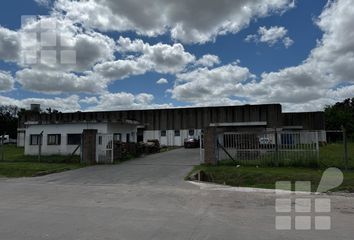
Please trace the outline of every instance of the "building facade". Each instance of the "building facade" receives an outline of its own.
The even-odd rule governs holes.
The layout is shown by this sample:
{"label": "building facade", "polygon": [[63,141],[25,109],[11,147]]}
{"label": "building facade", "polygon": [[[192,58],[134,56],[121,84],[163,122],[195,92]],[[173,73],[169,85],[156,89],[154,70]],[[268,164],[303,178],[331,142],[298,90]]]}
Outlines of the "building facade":
{"label": "building facade", "polygon": [[202,134],[203,129],[210,126],[229,126],[234,131],[241,131],[253,129],[292,129],[325,131],[324,114],[320,112],[296,113],[282,113],[281,104],[268,104],[264,105],[227,106],[215,107],[176,108],[166,109],[142,110],[108,111],[104,112],[42,113],[35,111],[27,111],[20,117],[19,126],[19,135],[22,139],[17,140],[25,149],[25,154],[32,155],[38,154],[38,147],[41,142],[41,150],[43,155],[60,154],[71,154],[79,147],[81,134],[84,129],[97,129],[99,134],[113,134],[116,139],[125,142],[145,142],[150,139],[158,139],[162,145],[171,146],[183,146],[184,139],[190,136],[197,138]]}

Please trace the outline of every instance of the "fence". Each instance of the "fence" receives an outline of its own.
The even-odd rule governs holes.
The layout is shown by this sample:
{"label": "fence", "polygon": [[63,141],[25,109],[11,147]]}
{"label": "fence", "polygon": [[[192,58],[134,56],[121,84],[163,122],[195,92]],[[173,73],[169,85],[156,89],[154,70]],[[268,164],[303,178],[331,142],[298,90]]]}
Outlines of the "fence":
{"label": "fence", "polygon": [[312,131],[284,131],[280,132],[274,131],[268,131],[264,132],[237,132],[223,133],[218,136],[217,153],[218,161],[230,159],[239,164],[251,165],[284,166],[296,165],[307,166],[316,165],[319,157],[319,147],[318,132]]}
{"label": "fence", "polygon": [[96,163],[101,164],[112,164],[114,161],[114,145],[113,141],[114,139],[113,134],[97,134],[96,137]]}

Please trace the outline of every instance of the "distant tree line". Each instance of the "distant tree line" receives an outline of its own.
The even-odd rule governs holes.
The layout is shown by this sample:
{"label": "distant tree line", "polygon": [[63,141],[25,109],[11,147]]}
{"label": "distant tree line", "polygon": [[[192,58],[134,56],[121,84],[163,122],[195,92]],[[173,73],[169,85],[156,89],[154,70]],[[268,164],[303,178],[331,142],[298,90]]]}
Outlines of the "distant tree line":
{"label": "distant tree line", "polygon": [[4,106],[0,106],[0,135],[6,134],[10,136],[10,138],[14,138],[13,139],[17,138],[18,115],[18,114],[21,110],[16,106],[8,105]]}
{"label": "distant tree line", "polygon": [[343,127],[347,130],[348,135],[352,138],[354,137],[354,97],[351,99],[347,99],[342,102],[338,102],[334,105],[328,106],[325,109],[326,129],[329,130],[341,130],[343,125]]}
{"label": "distant tree line", "polygon": [[[30,110],[21,109],[16,106],[12,105],[0,105],[0,135],[1,135],[5,134],[10,136],[10,138],[15,139],[17,138],[17,130],[18,126],[19,116],[20,115],[25,112]],[[57,113],[59,112],[55,109],[48,108],[44,111],[39,111],[44,112],[51,114]]]}

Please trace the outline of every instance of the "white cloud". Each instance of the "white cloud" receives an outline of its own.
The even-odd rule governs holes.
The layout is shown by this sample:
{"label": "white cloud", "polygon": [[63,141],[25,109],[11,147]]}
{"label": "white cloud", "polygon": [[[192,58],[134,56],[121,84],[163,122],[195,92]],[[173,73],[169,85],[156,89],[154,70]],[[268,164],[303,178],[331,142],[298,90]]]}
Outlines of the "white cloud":
{"label": "white cloud", "polygon": [[220,64],[220,60],[218,56],[209,54],[205,54],[207,55],[204,55],[199,59],[196,61],[196,65],[208,67],[213,67],[215,65]]}
{"label": "white cloud", "polygon": [[[320,109],[326,104],[336,101],[340,101],[347,97],[354,96],[354,92],[352,86],[354,82],[354,43],[352,40],[354,37],[353,21],[354,23],[354,7],[351,0],[330,1],[316,22],[324,33],[322,38],[318,43],[317,47],[312,50],[308,58],[301,64],[297,66],[283,69],[277,72],[263,74],[260,84],[255,84],[252,89],[261,89],[266,90],[265,94],[259,97],[260,102],[269,100],[281,102],[287,105],[294,104],[291,108],[308,109]],[[339,90],[336,86],[344,84],[350,85]]]}
{"label": "white cloud", "polygon": [[[183,71],[187,65],[193,63],[195,60],[195,56],[185,51],[183,46],[179,43],[171,45],[159,43],[152,45],[145,43],[139,39],[133,41],[129,38],[120,37],[117,43],[117,50],[123,55],[123,59],[113,61],[109,61],[95,65],[93,69],[94,72],[107,79],[112,80],[120,80],[135,75],[141,75],[147,72],[152,71],[165,74],[174,74]],[[133,54],[135,55],[128,55]]]}
{"label": "white cloud", "polygon": [[52,0],[34,0],[38,5],[46,7],[49,7],[52,2]]}
{"label": "white cloud", "polygon": [[156,83],[159,84],[168,84],[168,80],[164,78],[159,79]]}
{"label": "white cloud", "polygon": [[117,42],[118,46],[117,47],[119,52],[126,53],[135,53],[139,55],[136,59],[137,62],[142,62],[147,64],[145,65],[151,64],[150,68],[154,69],[157,73],[176,73],[182,71],[186,66],[186,65],[195,61],[195,56],[185,51],[183,45],[178,43],[171,45],[159,43],[152,45],[145,43],[139,39],[133,41],[129,38],[120,37]]}
{"label": "white cloud", "polygon": [[141,109],[147,109],[162,108],[171,107],[171,104],[157,104],[153,103],[154,97],[152,94],[143,93],[136,95],[130,93],[122,92],[119,93],[108,93],[100,96],[98,104],[95,106],[88,109],[91,110],[106,110],[104,111],[111,110],[118,110]]}
{"label": "white cloud", "polygon": [[269,1],[259,0],[247,0],[233,1],[223,0],[219,1],[209,0],[197,0],[193,1],[187,0],[148,0],[144,1],[136,0],[105,0],[93,1],[95,0],[81,1],[58,0],[55,5],[56,10],[60,12],[65,12],[67,17],[90,27],[104,31],[117,31],[122,32],[131,30],[143,35],[150,36],[155,36],[170,32],[173,39],[188,43],[202,43],[213,40],[219,35],[224,35],[228,33],[236,33],[248,25],[253,19],[266,16],[271,14],[283,12],[294,6],[294,0],[273,0]]}
{"label": "white cloud", "polygon": [[[114,60],[114,54],[116,49],[115,41],[107,36],[90,30],[84,30],[66,19],[64,19],[60,16],[44,16],[37,18],[31,18],[23,22],[22,27],[17,32],[1,27],[0,28],[0,59],[17,63],[20,69],[16,74],[16,80],[21,84],[24,89],[39,92],[61,93],[62,92],[100,92],[106,89],[109,80],[90,71],[96,64]],[[74,64],[64,64],[61,61],[62,50],[68,50],[74,52]],[[48,50],[54,52],[53,58],[45,58],[43,54]],[[33,62],[29,62],[29,56],[34,57]],[[45,28],[45,26],[50,26],[50,28]]]}
{"label": "white cloud", "polygon": [[18,33],[0,26],[0,59],[7,61],[16,61],[19,59],[20,43]]}
{"label": "white cloud", "polygon": [[290,37],[286,37],[283,39],[283,43],[286,48],[288,48],[292,45],[294,44],[294,39],[293,41]]}
{"label": "white cloud", "polygon": [[[324,33],[322,38],[311,52],[306,60],[299,65],[282,69],[276,72],[263,73],[259,80],[245,81],[231,81],[232,74],[226,74],[230,71],[218,71],[216,75],[214,69],[209,70],[205,69],[191,72],[183,74],[185,77],[177,83],[171,91],[173,97],[179,100],[200,104],[209,102],[208,97],[215,103],[220,102],[224,103],[238,101],[232,99],[239,99],[251,103],[273,103],[279,102],[283,104],[285,110],[290,111],[321,110],[326,105],[341,101],[346,98],[354,96],[354,43],[352,40],[354,37],[354,28],[352,27],[354,20],[354,7],[351,0],[330,1],[316,22]],[[248,69],[243,72],[250,74]],[[217,68],[225,70],[224,66]],[[232,84],[227,84],[230,80]],[[182,78],[178,75],[177,79]],[[198,74],[202,72],[205,74]]]}
{"label": "white cloud", "polygon": [[[101,92],[106,89],[108,84],[114,80],[124,79],[133,75],[142,75],[149,71],[161,73],[175,74],[184,70],[188,64],[195,62],[195,56],[185,51],[183,46],[178,43],[172,45],[159,43],[153,46],[138,39],[133,41],[128,38],[120,37],[116,44],[111,38],[96,32],[81,29],[70,21],[59,16],[50,16],[30,20],[23,24],[22,28],[17,32],[2,28],[0,32],[6,36],[0,44],[15,51],[7,51],[0,49],[1,58],[16,62],[22,68],[16,74],[16,79],[24,89],[39,92],[59,93],[66,92]],[[74,51],[76,64],[62,64],[58,53],[62,48]],[[45,58],[40,54],[38,59],[38,53],[43,49],[43,44],[51,46],[51,39],[54,39],[54,59]],[[52,37],[42,37],[42,32],[38,35],[38,29],[44,25],[51,26],[55,31],[43,30],[45,34],[53,34]],[[37,61],[29,63],[25,60],[33,49],[38,52],[33,55]],[[118,50],[122,55],[122,59],[116,60],[114,54]]]}
{"label": "white cloud", "polygon": [[60,98],[58,97],[50,99],[42,98],[28,98],[22,99],[20,100],[8,97],[2,96],[0,94],[0,102],[4,105],[15,105],[21,108],[29,109],[31,104],[39,104],[41,105],[41,109],[44,110],[48,108],[55,109],[62,112],[69,112],[80,111],[79,98],[77,95],[73,95],[66,98]]}
{"label": "white cloud", "polygon": [[107,80],[97,75],[98,74],[89,73],[86,75],[79,76],[73,73],[67,73],[59,71],[46,71],[34,69],[30,69],[26,68],[26,69],[21,70],[16,73],[16,80],[21,84],[24,89],[28,89],[34,91],[46,93],[78,92],[84,92],[95,93],[102,92],[106,89],[107,85]]}
{"label": "white cloud", "polygon": [[[114,59],[115,45],[114,40],[107,36],[90,30],[83,31],[83,29],[75,25],[70,21],[59,16],[48,16],[30,21],[23,25],[18,34],[22,44],[20,51],[22,61],[17,63],[22,66],[39,70],[40,69],[62,71],[84,71],[88,70],[98,63],[112,60]],[[64,50],[69,50],[75,53],[73,60],[74,64],[66,64],[62,62],[61,53]],[[39,56],[34,64],[29,63],[25,60],[29,52],[34,50],[38,52]],[[55,52],[54,63],[43,58],[41,50],[50,50]],[[43,26],[52,26],[49,29],[43,28]]]}
{"label": "white cloud", "polygon": [[13,89],[14,84],[14,80],[11,74],[11,73],[3,71],[0,70],[0,92],[3,91],[7,91]]}
{"label": "white cloud", "polygon": [[98,99],[96,98],[98,97],[85,97],[84,99],[80,99],[80,101],[78,102],[90,105],[94,105],[99,103]]}
{"label": "white cloud", "polygon": [[146,73],[147,71],[152,69],[151,63],[142,61],[138,59],[137,61],[136,59],[132,60],[127,59],[125,60],[119,60],[97,64],[94,68],[94,72],[95,72],[104,78],[111,80],[117,80],[124,79],[133,75],[141,75]]}
{"label": "white cloud", "polygon": [[190,72],[178,74],[176,83],[174,87],[171,91],[172,97],[178,100],[196,103],[207,102],[213,101],[217,103],[219,99],[224,99],[228,97],[242,93],[244,84],[248,81],[253,80],[255,76],[246,68],[238,66],[236,63],[231,64],[212,69],[200,68]]}
{"label": "white cloud", "polygon": [[291,38],[287,36],[288,32],[288,30],[283,27],[275,26],[269,27],[271,28],[266,28],[265,26],[258,28],[258,33],[253,35],[248,35],[245,39],[245,41],[250,42],[252,41],[257,42],[267,43],[270,46],[272,46],[279,42],[282,42],[286,48],[290,47],[294,42]]}

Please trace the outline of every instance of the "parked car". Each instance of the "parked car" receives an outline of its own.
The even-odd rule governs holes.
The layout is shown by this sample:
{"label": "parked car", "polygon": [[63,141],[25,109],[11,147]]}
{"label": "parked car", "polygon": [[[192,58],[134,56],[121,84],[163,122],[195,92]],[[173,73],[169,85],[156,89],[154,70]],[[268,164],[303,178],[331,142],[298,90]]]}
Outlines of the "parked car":
{"label": "parked car", "polygon": [[259,140],[259,147],[263,149],[271,149],[275,148],[275,144],[273,143],[272,139],[271,139],[267,137],[260,137]]}
{"label": "parked car", "polygon": [[264,137],[260,137],[259,140],[259,142],[261,145],[272,144],[272,140],[270,138]]}
{"label": "parked car", "polygon": [[197,139],[193,137],[189,136],[191,137],[186,138],[184,141],[184,147],[187,148],[198,148],[200,145],[199,139]]}

